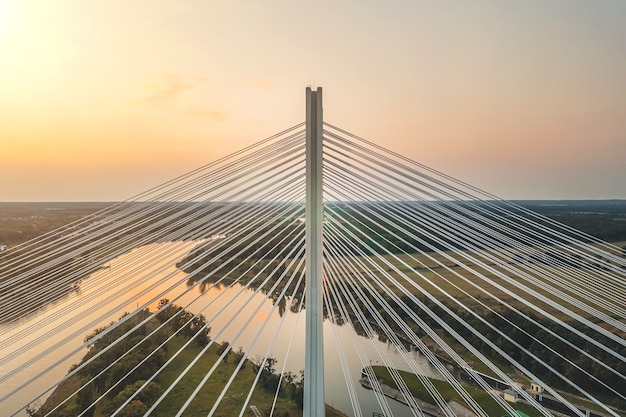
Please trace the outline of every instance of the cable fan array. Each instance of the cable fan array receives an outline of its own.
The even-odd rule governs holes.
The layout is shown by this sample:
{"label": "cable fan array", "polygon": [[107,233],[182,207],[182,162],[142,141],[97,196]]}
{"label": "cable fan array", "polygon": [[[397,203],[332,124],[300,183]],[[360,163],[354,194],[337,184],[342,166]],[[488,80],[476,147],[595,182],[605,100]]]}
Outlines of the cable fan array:
{"label": "cable fan array", "polygon": [[[9,251],[0,258],[0,314],[4,331],[0,343],[0,407],[7,416],[37,409],[43,415],[93,415],[94,411],[122,416],[134,409],[140,415],[245,415],[256,412],[261,390],[270,392],[271,402],[262,413],[282,416],[298,405],[301,386],[293,379],[302,366],[293,363],[301,339],[306,301],[304,291],[305,135],[304,122],[231,155]],[[489,381],[497,380],[517,393],[522,404],[545,416],[552,415],[545,398],[570,415],[585,415],[577,401],[592,405],[599,415],[620,415],[612,405],[626,404],[626,308],[626,265],[621,249],[496,197],[325,122],[323,163],[324,205],[323,272],[326,357],[336,357],[339,364],[332,377],[343,376],[348,408],[343,411],[359,417],[373,412],[363,406],[363,395],[371,395],[383,415],[425,415],[434,406],[440,415],[515,415],[517,404],[507,402]],[[404,376],[414,374],[429,400],[418,399]],[[399,413],[385,393],[390,387],[408,403]],[[540,396],[519,387],[520,381],[537,383],[546,391]],[[364,394],[359,382],[362,372],[371,390]],[[391,351],[377,342],[382,338],[393,347]],[[564,390],[577,394],[578,400],[563,394]],[[415,354],[426,359],[427,365],[415,360]],[[357,363],[358,376],[349,363]]]}
{"label": "cable fan array", "polygon": [[[608,415],[619,415],[603,402],[604,398],[625,399],[624,334],[625,262],[620,249],[493,196],[408,159],[329,124],[325,124],[324,183],[326,195],[325,260],[329,302],[344,318],[351,317],[366,329],[373,325],[393,340],[406,339],[429,359],[474,414],[488,415],[471,397],[433,351],[440,352],[487,392],[510,415],[516,411],[490,388],[482,374],[472,369],[486,367],[490,373],[512,388],[518,387],[520,379],[509,376],[516,373],[542,386],[567,414],[586,415],[553,387],[566,388],[593,402]],[[427,379],[423,384],[446,416],[456,414]],[[516,388],[521,398],[543,415],[552,415],[530,392]],[[468,364],[463,351],[471,353],[476,363]],[[432,341],[428,347],[423,339]]]}

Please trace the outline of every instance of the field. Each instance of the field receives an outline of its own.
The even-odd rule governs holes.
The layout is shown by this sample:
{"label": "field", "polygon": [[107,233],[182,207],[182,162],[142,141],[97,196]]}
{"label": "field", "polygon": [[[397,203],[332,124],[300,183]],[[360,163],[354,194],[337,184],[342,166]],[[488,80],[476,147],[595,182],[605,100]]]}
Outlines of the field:
{"label": "field", "polygon": [[113,203],[71,203],[67,202],[61,203],[12,203],[0,202],[0,245],[5,245],[9,248],[76,221],[111,205]]}
{"label": "field", "polygon": [[[115,203],[103,202],[0,202],[0,245],[12,246],[29,240],[113,205]],[[517,204],[599,238],[608,242],[619,242],[623,245],[626,241],[626,200],[554,201],[519,201]]]}

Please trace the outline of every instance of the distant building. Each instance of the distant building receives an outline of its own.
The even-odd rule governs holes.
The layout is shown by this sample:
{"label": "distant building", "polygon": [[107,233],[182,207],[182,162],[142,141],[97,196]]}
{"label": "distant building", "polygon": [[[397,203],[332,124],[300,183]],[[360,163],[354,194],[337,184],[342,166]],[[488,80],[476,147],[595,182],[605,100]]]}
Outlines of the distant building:
{"label": "distant building", "polygon": [[7,249],[6,245],[0,245],[0,252],[2,252],[6,250]]}
{"label": "distant building", "polygon": [[531,392],[536,393],[543,393],[543,387],[537,383],[533,382],[531,382],[531,389],[530,387]]}
{"label": "distant building", "polygon": [[504,400],[508,402],[515,403],[517,402],[519,396],[518,392],[510,389],[507,389],[503,391],[504,396]]}

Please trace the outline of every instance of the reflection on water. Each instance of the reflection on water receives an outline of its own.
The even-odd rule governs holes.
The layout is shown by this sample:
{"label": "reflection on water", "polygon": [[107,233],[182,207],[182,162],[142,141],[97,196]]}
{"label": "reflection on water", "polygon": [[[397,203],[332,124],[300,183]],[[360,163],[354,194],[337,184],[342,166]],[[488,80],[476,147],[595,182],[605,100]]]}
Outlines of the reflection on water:
{"label": "reflection on water", "polygon": [[[212,329],[210,336],[218,341],[228,341],[235,348],[247,351],[252,359],[263,357],[274,342],[270,355],[278,359],[276,369],[297,373],[304,368],[304,314],[298,314],[299,297],[281,299],[275,307],[276,293],[268,297],[260,291],[224,281],[219,285],[194,286],[187,274],[175,266],[199,242],[167,242],[140,247],[115,259],[83,281],[80,287],[19,322],[0,324],[0,396],[15,390],[16,393],[0,404],[0,415],[5,415],[26,404],[32,397],[49,390],[51,383],[63,377],[71,365],[79,361],[86,351],[82,346],[84,337],[94,329],[117,319],[125,312],[148,306],[151,310],[155,310],[160,300],[166,298],[194,313],[203,313]],[[326,403],[353,416],[346,383],[354,384],[364,416],[380,410],[371,391],[366,390],[358,384],[362,368],[371,363],[382,362],[381,353],[388,355],[398,368],[409,370],[407,363],[396,349],[387,343],[357,335],[350,325],[339,326],[326,320],[324,324],[325,374]],[[432,370],[425,359],[414,351],[408,354],[429,376],[437,377],[436,371]],[[406,407],[390,401],[396,415],[411,415]],[[340,353],[342,354],[350,376],[344,377]],[[17,366],[22,366],[18,372],[10,374]],[[78,318],[68,321],[68,317]]]}

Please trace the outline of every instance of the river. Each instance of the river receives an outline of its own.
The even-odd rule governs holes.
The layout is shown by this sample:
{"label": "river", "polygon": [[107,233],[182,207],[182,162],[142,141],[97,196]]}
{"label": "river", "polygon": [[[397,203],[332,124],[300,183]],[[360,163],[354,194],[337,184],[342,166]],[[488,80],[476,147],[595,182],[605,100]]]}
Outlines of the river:
{"label": "river", "polygon": [[[49,389],[52,383],[65,375],[72,364],[79,362],[86,350],[80,347],[86,334],[117,319],[123,314],[147,303],[154,311],[160,298],[167,298],[193,312],[201,311],[210,323],[210,336],[218,341],[228,341],[236,350],[240,348],[248,353],[251,359],[264,357],[273,339],[277,340],[269,354],[277,359],[276,370],[285,369],[296,374],[304,367],[304,311],[299,315],[287,309],[281,315],[265,295],[237,285],[229,287],[214,287],[202,292],[197,288],[189,289],[185,273],[176,268],[175,263],[199,242],[167,242],[148,245],[137,248],[103,265],[101,269],[83,280],[79,286],[64,297],[18,321],[0,324],[0,398],[14,391],[11,396],[0,403],[0,415],[10,415],[33,398]],[[358,383],[362,368],[370,363],[382,362],[380,352],[388,356],[399,369],[411,370],[406,361],[393,345],[377,340],[359,336],[350,325],[339,326],[326,320],[324,325],[325,385],[325,402],[351,416],[355,415],[349,398],[346,380],[353,384],[363,416],[382,411],[372,391],[362,388]],[[438,378],[438,374],[418,352],[409,352],[409,359],[419,366],[427,376]],[[397,417],[413,415],[406,406],[389,399],[389,405]],[[23,364],[27,364],[12,376],[8,372]],[[67,318],[70,314],[80,319],[68,324]],[[338,348],[342,352],[345,363],[343,368]],[[22,354],[17,354],[29,346],[35,347]],[[256,331],[264,322],[266,326],[260,332]],[[347,369],[347,378],[343,375],[342,368]],[[241,332],[250,317],[248,327]],[[31,381],[37,374],[42,376]]]}

